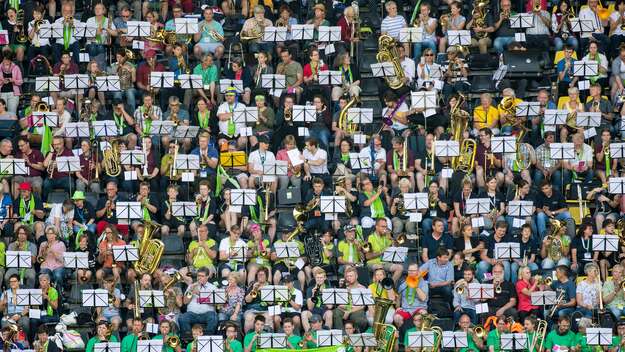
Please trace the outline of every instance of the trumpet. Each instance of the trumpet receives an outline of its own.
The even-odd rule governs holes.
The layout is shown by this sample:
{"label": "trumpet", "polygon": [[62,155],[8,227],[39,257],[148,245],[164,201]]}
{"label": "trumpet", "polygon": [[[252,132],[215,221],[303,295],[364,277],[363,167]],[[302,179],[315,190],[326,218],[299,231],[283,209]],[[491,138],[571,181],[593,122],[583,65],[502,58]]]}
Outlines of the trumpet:
{"label": "trumpet", "polygon": [[540,275],[539,275],[535,277],[535,279],[539,285],[545,285],[549,286],[552,284],[553,280],[550,276],[544,277]]}
{"label": "trumpet", "polygon": [[258,296],[259,292],[258,284],[256,283],[255,283],[252,288],[251,292],[249,293],[252,298],[254,299]]}
{"label": "trumpet", "polygon": [[48,163],[47,171],[50,176],[51,180],[52,179],[54,174],[54,170],[56,169],[56,162],[55,160],[57,156],[57,153],[55,152],[54,151],[53,156],[49,164]]}
{"label": "trumpet", "polygon": [[496,287],[495,288],[495,293],[499,294],[503,291],[502,290],[501,282],[498,282]]}

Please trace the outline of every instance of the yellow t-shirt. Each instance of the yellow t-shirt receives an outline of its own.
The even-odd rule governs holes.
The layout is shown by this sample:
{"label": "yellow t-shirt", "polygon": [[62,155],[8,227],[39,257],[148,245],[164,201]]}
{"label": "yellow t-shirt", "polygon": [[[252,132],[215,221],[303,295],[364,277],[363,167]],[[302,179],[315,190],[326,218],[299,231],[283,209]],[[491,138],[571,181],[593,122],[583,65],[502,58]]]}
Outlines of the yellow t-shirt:
{"label": "yellow t-shirt", "polygon": [[388,294],[386,290],[382,287],[382,285],[376,282],[377,283],[371,283],[368,287],[371,292],[373,297],[376,298],[380,298],[389,299]]}
{"label": "yellow t-shirt", "polygon": [[[205,266],[213,266],[213,262],[204,249],[200,246],[198,241],[194,240],[189,245],[188,251],[191,252],[196,248],[198,248],[198,250],[193,258],[192,264],[194,268],[198,269]],[[216,244],[215,240],[211,239],[206,240],[207,247],[213,249]]]}
{"label": "yellow t-shirt", "polygon": [[357,263],[362,262],[361,253],[357,248],[356,243],[350,243],[344,240],[343,240],[338,243],[338,250],[342,259],[347,262],[352,263]]}
{"label": "yellow t-shirt", "polygon": [[270,253],[271,254],[269,241],[266,239],[262,239],[262,250],[266,251],[267,255],[262,257],[260,249],[255,240],[250,240],[247,242],[247,246],[252,252],[252,256],[251,260],[259,265],[270,267],[270,263],[268,258]]}
{"label": "yellow t-shirt", "polygon": [[325,255],[325,251],[329,251],[332,252],[334,248],[334,244],[333,243],[323,244],[324,251],[322,257],[323,255],[323,264],[330,264],[330,258],[329,258]]}
{"label": "yellow t-shirt", "polygon": [[[383,252],[387,248],[391,246],[392,244],[391,240],[386,236],[382,237],[376,233],[372,233],[368,238],[368,242],[371,246],[371,250],[374,252]],[[372,259],[368,260],[368,264],[376,264],[381,263],[382,256]]]}
{"label": "yellow t-shirt", "polygon": [[491,126],[497,121],[499,120],[499,110],[491,105],[490,104],[486,112],[481,104],[474,109],[473,118],[475,122],[475,128],[479,129]]}

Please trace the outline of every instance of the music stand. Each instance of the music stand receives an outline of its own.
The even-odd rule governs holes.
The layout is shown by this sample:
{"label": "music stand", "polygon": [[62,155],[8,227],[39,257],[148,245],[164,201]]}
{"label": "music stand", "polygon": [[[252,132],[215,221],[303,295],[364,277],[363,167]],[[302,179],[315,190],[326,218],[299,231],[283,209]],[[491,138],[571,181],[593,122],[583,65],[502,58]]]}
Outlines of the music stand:
{"label": "music stand", "polygon": [[536,291],[531,293],[531,303],[532,305],[541,306],[551,306],[555,304],[556,302],[556,293],[555,291],[551,291],[547,290],[549,291]]}
{"label": "music stand", "polygon": [[112,250],[115,263],[116,262],[131,262],[138,261],[139,257],[138,248],[132,245],[113,245]]}
{"label": "music stand", "polygon": [[175,127],[175,125],[174,121],[168,120],[162,121],[158,120],[154,120],[151,125],[150,128],[149,135],[153,136],[157,136],[172,135]]}
{"label": "music stand", "polygon": [[610,177],[608,180],[608,192],[611,194],[625,194],[625,177]]}
{"label": "music stand", "polygon": [[[55,160],[56,162],[56,166],[59,172],[69,173],[81,171],[80,161],[79,157],[75,156],[68,156],[64,157],[59,155]],[[71,177],[69,177],[69,190],[71,195],[71,190],[72,186]]]}
{"label": "music stand", "polygon": [[195,34],[199,32],[199,23],[198,18],[192,17],[185,17],[181,18],[174,18],[175,33],[181,35],[191,35]]}
{"label": "music stand", "polygon": [[450,46],[458,45],[463,46],[469,46],[471,43],[471,35],[469,30],[448,30],[447,34]]}
{"label": "music stand", "polygon": [[438,140],[434,142],[435,154],[437,157],[450,157],[459,156],[460,152],[460,147],[458,141],[446,141]]}
{"label": "music stand", "polygon": [[268,26],[270,27],[265,27],[265,29],[263,35],[262,41],[267,42],[282,42],[286,41],[287,35],[287,27],[282,27]]}
{"label": "music stand", "polygon": [[287,302],[289,301],[290,295],[288,287],[283,285],[265,285],[260,289],[260,293],[261,301],[270,303]]}
{"label": "music stand", "polygon": [[153,88],[170,88],[174,87],[174,72],[169,71],[167,72],[150,72],[150,86]]}
{"label": "music stand", "polygon": [[525,13],[520,13],[509,17],[511,18],[509,19],[510,23],[510,27],[513,28],[523,29],[532,28],[534,27],[534,15],[530,13],[531,14]]}
{"label": "music stand", "polygon": [[194,138],[198,135],[200,128],[199,126],[190,126],[178,125],[174,130],[173,134],[173,138],[176,139]]}
{"label": "music stand", "polygon": [[17,289],[16,294],[16,306],[35,306],[42,305],[43,303],[42,293],[40,289]]}
{"label": "music stand", "polygon": [[320,196],[320,211],[323,213],[333,214],[340,213],[346,213],[346,200],[345,196]]}
{"label": "music stand", "polygon": [[408,251],[408,247],[400,247],[390,246],[385,249],[382,258],[382,262],[393,263],[402,263],[406,262]]}
{"label": "music stand", "polygon": [[32,253],[29,251],[6,251],[6,267],[9,268],[23,269],[27,269],[32,267]]}
{"label": "music stand", "polygon": [[258,114],[259,116],[258,108],[254,106],[249,107],[237,107],[233,112],[233,122],[240,124],[256,124],[258,121]]}
{"label": "music stand", "polygon": [[191,154],[177,154],[174,163],[176,170],[196,170],[200,169],[200,164],[199,155]]}
{"label": "music stand", "polygon": [[322,347],[339,345],[343,343],[343,331],[339,329],[334,329],[330,330],[317,330],[317,346]]}
{"label": "music stand", "polygon": [[565,125],[567,121],[568,110],[563,109],[544,109],[544,125]]}
{"label": "music stand", "polygon": [[127,37],[149,37],[151,34],[151,26],[149,22],[145,21],[127,21]]}
{"label": "music stand", "polygon": [[371,166],[371,161],[370,156],[365,156],[358,153],[351,153],[349,154],[350,158],[350,164],[352,169],[355,170],[361,170],[366,169],[368,170]]}
{"label": "music stand", "polygon": [[340,288],[326,288],[321,290],[321,300],[324,305],[345,305],[349,304],[349,290]]}
{"label": "music stand", "polygon": [[418,43],[423,41],[423,29],[419,27],[405,27],[400,29],[399,37],[399,41],[403,43]]}
{"label": "music stand", "polygon": [[443,348],[448,348],[453,349],[460,348],[464,348],[468,347],[467,333],[463,331],[453,332],[455,331],[443,331],[442,338],[442,344]]}
{"label": "music stand", "polygon": [[26,165],[25,159],[10,159],[4,158],[6,159],[0,159],[0,175],[11,175],[9,176],[18,175],[28,175],[30,170]]}
{"label": "music stand", "polygon": [[333,85],[338,86],[342,84],[342,75],[341,71],[333,71],[327,70],[325,71],[319,71],[319,85]]}
{"label": "music stand", "polygon": [[353,306],[368,306],[375,305],[374,299],[373,299],[371,290],[367,288],[355,288],[350,290],[351,301]]}
{"label": "music stand", "polygon": [[56,76],[47,76],[45,77],[35,77],[35,90],[38,92],[60,92],[60,77]]}
{"label": "music stand", "polygon": [[510,333],[506,334],[501,334],[501,350],[525,350],[527,345],[527,335],[524,333]]}
{"label": "music stand", "polygon": [[608,346],[612,344],[612,328],[602,328],[590,327],[586,329],[587,341],[587,345],[593,345]]}
{"label": "music stand", "polygon": [[164,344],[164,340],[160,339],[158,340],[137,340],[137,352],[161,352],[163,349]]}
{"label": "music stand", "polygon": [[65,268],[76,269],[88,269],[89,267],[88,256],[88,252],[64,252],[63,254],[64,264]]}
{"label": "music stand", "polygon": [[362,124],[368,124],[373,123],[373,108],[349,108],[347,111],[347,119],[349,123]]}
{"label": "music stand", "polygon": [[577,33],[589,33],[594,31],[594,24],[592,20],[588,20],[577,18],[570,18],[571,31]]}
{"label": "music stand", "polygon": [[491,203],[489,198],[471,198],[466,200],[466,207],[465,212],[468,214],[474,214],[476,215],[489,213],[491,209]]}
{"label": "music stand", "polygon": [[142,308],[161,308],[165,307],[165,302],[164,295],[163,291],[159,290],[139,290],[139,306]]}
{"label": "music stand", "polygon": [[196,203],[194,202],[186,202],[179,201],[175,202],[172,202],[171,206],[172,208],[172,216],[177,217],[181,217],[192,218],[198,215]]}
{"label": "music stand", "polygon": [[109,292],[105,289],[84,289],[81,291],[82,295],[82,305],[88,307],[109,307]]}
{"label": "music stand", "polygon": [[233,205],[244,206],[254,206],[256,203],[256,191],[251,189],[231,189],[231,200]]}
{"label": "music stand", "polygon": [[557,160],[570,159],[574,159],[575,157],[574,147],[573,143],[550,143],[550,155],[552,159]]}
{"label": "music stand", "polygon": [[65,137],[80,138],[90,138],[90,130],[88,122],[76,122],[74,123],[66,123],[63,127],[63,134]]}
{"label": "music stand", "polygon": [[492,137],[491,142],[491,149],[493,153],[504,153],[502,154],[511,153],[515,153],[517,148],[516,147],[516,137],[512,136],[507,137]]}
{"label": "music stand", "polygon": [[521,251],[519,242],[504,242],[502,243],[495,243],[495,259],[508,260],[510,261],[514,259],[519,259]]}
{"label": "music stand", "polygon": [[64,76],[64,89],[87,89],[89,86],[89,75],[85,74],[69,74]]}
{"label": "music stand", "polygon": [[137,150],[124,150],[120,152],[120,161],[121,165],[134,166],[141,166],[145,164],[145,155],[143,151]]}
{"label": "music stand", "polygon": [[573,76],[580,77],[590,76],[594,76],[598,75],[598,62],[594,61],[585,61],[579,60],[573,62]]}
{"label": "music stand", "polygon": [[272,348],[270,349],[281,348],[286,348],[286,335],[283,333],[261,333],[257,335],[258,337],[258,349],[265,349]]}
{"label": "music stand", "polygon": [[318,26],[318,42],[341,42],[341,27],[337,26]]}
{"label": "music stand", "polygon": [[601,112],[578,112],[576,116],[576,123],[578,127],[599,127],[601,123]]}
{"label": "music stand", "polygon": [[120,352],[121,347],[121,343],[119,342],[99,342],[94,344],[94,352]]}
{"label": "music stand", "polygon": [[592,251],[611,252],[619,252],[619,236],[615,235],[609,235],[593,234],[591,239],[592,245]]}
{"label": "music stand", "polygon": [[96,76],[96,86],[98,91],[105,92],[114,92],[121,91],[120,83],[120,79],[118,75],[111,75],[107,76]]}
{"label": "music stand", "polygon": [[275,248],[277,258],[281,259],[285,259],[287,263],[287,266],[290,266],[291,260],[295,259],[300,257],[300,250],[297,242],[283,242],[281,243],[274,243],[274,250]]}
{"label": "music stand", "polygon": [[243,81],[241,80],[229,79],[223,79],[223,78],[219,80],[220,93],[224,93],[230,88],[235,88],[236,92],[239,94],[243,94],[244,89],[243,88]]}
{"label": "music stand", "polygon": [[534,211],[533,201],[510,201],[508,205],[508,215],[516,217],[525,217],[532,216]]}
{"label": "music stand", "polygon": [[525,118],[538,116],[540,113],[540,103],[538,102],[522,102],[517,105],[515,112],[515,116],[518,117],[523,117]]}
{"label": "music stand", "polygon": [[394,77],[396,76],[395,69],[392,63],[388,62],[382,62],[380,63],[374,63],[370,65],[372,71],[372,75],[375,77],[385,78],[388,77]]}
{"label": "music stand", "polygon": [[622,143],[611,143],[609,144],[610,156],[612,159],[616,159],[625,158],[625,143],[620,142]]}
{"label": "music stand", "polygon": [[359,334],[355,334],[347,335],[350,345],[356,347],[373,347],[377,346],[377,341],[373,333],[361,333]]}
{"label": "music stand", "polygon": [[181,74],[177,76],[180,83],[180,87],[183,89],[202,89],[203,87],[202,75],[192,74]]}
{"label": "music stand", "polygon": [[416,349],[426,347],[434,347],[434,331],[414,331],[412,332],[407,332],[408,342],[408,347]]}
{"label": "music stand", "polygon": [[215,305],[216,304],[224,304],[227,302],[227,298],[226,294],[225,289],[215,288],[217,289],[205,290],[200,290],[198,297],[198,303],[203,304]]}
{"label": "music stand", "polygon": [[199,336],[197,339],[197,352],[224,352],[224,340],[223,336],[219,335],[214,335],[210,336]]}
{"label": "music stand", "polygon": [[118,128],[113,120],[105,120],[103,121],[93,121],[92,126],[94,130],[94,135],[97,137],[114,137],[122,134],[122,132]]}
{"label": "music stand", "polygon": [[302,122],[307,123],[316,122],[317,119],[315,106],[310,105],[294,105],[292,109],[293,116],[292,118],[293,122]]}
{"label": "music stand", "polygon": [[288,161],[284,160],[277,160],[272,164],[263,164],[263,182],[274,182],[277,176],[286,176],[288,173]]}
{"label": "music stand", "polygon": [[468,283],[466,288],[467,290],[467,297],[472,300],[481,301],[495,298],[494,286],[492,283],[486,284],[482,284],[475,282],[471,282],[473,283]]}
{"label": "music stand", "polygon": [[286,76],[277,74],[262,74],[261,79],[261,87],[266,89],[275,90],[281,90],[286,89]]}
{"label": "music stand", "polygon": [[291,36],[293,40],[313,40],[314,36],[314,25],[300,24],[296,24],[291,26]]}
{"label": "music stand", "polygon": [[115,207],[116,217],[127,224],[130,223],[130,220],[138,220],[143,218],[143,216],[140,202],[123,202],[117,201]]}

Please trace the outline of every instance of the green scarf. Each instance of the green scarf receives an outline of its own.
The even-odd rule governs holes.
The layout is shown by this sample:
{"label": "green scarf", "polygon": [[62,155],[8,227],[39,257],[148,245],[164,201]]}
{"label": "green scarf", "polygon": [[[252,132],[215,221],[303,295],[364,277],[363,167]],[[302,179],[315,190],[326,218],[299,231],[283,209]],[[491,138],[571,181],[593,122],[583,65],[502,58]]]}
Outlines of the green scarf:
{"label": "green scarf", "polygon": [[203,117],[202,114],[198,111],[197,115],[200,128],[205,130],[208,129],[209,125],[210,114],[210,110],[207,110]]}
{"label": "green scarf", "polygon": [[608,155],[604,154],[605,164],[605,170],[606,178],[611,176],[611,158],[610,153],[606,154]]}
{"label": "green scarf", "polygon": [[[28,205],[28,213],[32,213],[28,221],[28,223],[32,225],[34,221],[34,215],[33,213],[35,209],[35,204],[34,197],[31,195]],[[26,206],[25,202],[23,198],[20,199],[19,214],[20,218],[24,218],[27,213],[26,210]]]}
{"label": "green scarf", "polygon": [[[233,136],[235,135],[236,131],[236,124],[234,123],[233,116],[231,116],[228,122],[227,131],[228,136],[232,137]],[[234,113],[233,112],[236,105],[232,107],[228,106],[230,113]]]}
{"label": "green scarf", "polygon": [[72,33],[72,27],[66,24],[64,24],[63,29],[63,45],[65,50],[68,50],[70,43],[69,43],[71,39]]}
{"label": "green scarf", "polygon": [[399,159],[399,154],[395,151],[393,151],[393,167],[397,173],[397,171],[402,171],[401,168],[401,163]]}
{"label": "green scarf", "polygon": [[[143,137],[149,136],[152,124],[152,120],[150,117],[149,119],[145,119],[143,120],[144,124],[143,129]],[[145,108],[144,106],[141,106],[141,111],[142,115],[146,113]]]}
{"label": "green scarf", "polygon": [[[103,44],[103,40],[101,32],[99,33],[101,34],[96,34],[96,36],[95,38],[97,43],[99,44]],[[104,24],[106,17],[105,19],[104,15],[101,21],[102,31],[104,31]]]}
{"label": "green scarf", "polygon": [[124,130],[126,126],[125,121],[123,114],[119,115],[113,113],[113,117],[116,125],[121,136],[122,133],[123,135],[123,130]]}
{"label": "green scarf", "polygon": [[[258,224],[260,223],[260,218],[258,214],[256,212],[255,206],[254,205],[250,206],[249,205],[250,215],[251,217],[254,222]],[[257,197],[257,201],[259,206],[259,210],[260,214],[264,214],[264,206],[262,198],[258,194]]]}
{"label": "green scarf", "polygon": [[200,215],[201,208],[201,204],[197,206],[197,211],[198,215],[197,219],[200,221],[204,221],[208,219],[209,215],[210,201],[210,195],[206,202],[206,205],[203,212],[202,211],[202,215]]}
{"label": "green scarf", "polygon": [[351,160],[350,159],[349,153],[345,154],[341,153],[341,161],[346,164],[347,163]]}
{"label": "green scarf", "polygon": [[45,126],[44,124],[44,132],[42,138],[41,146],[40,149],[42,153],[44,156],[46,155],[52,150],[51,145],[53,137],[51,128],[46,124]]}
{"label": "green scarf", "polygon": [[[143,218],[144,220],[149,221],[151,220],[151,217],[148,208],[147,210],[147,206],[142,206]],[[148,199],[148,203],[149,205],[149,201]]]}
{"label": "green scarf", "polygon": [[[385,217],[385,213],[384,208],[382,201],[380,197],[379,197],[374,200],[370,206],[371,210],[371,217],[374,219],[382,218]],[[365,196],[369,199],[376,193],[373,192],[365,192]]]}
{"label": "green scarf", "polygon": [[215,195],[218,197],[223,187],[222,177],[226,179],[225,180],[229,181],[239,190],[240,186],[238,182],[235,178],[230,177],[225,170],[220,164],[217,168],[216,182],[215,191]]}
{"label": "green scarf", "polygon": [[10,7],[14,8],[17,12],[19,10],[20,4],[20,0],[10,0]]}

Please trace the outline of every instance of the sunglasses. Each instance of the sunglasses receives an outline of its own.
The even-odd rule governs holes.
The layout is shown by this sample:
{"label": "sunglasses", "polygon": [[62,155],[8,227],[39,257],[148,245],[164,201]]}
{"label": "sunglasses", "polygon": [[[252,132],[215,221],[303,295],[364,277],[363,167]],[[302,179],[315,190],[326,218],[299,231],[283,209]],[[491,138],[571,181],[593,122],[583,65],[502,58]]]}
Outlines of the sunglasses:
{"label": "sunglasses", "polygon": [[423,56],[435,56],[432,54],[426,54]]}

